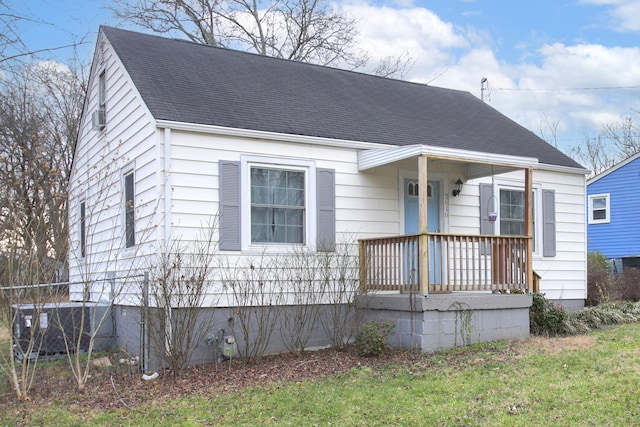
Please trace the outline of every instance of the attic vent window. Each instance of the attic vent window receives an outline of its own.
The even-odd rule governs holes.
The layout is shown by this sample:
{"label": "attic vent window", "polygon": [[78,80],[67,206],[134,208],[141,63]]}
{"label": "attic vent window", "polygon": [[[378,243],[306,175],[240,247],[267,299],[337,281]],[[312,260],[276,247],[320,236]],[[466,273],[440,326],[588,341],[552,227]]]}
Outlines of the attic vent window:
{"label": "attic vent window", "polygon": [[92,113],[92,121],[93,129],[100,131],[104,130],[106,123],[106,75],[104,70],[99,76],[98,85],[98,109]]}

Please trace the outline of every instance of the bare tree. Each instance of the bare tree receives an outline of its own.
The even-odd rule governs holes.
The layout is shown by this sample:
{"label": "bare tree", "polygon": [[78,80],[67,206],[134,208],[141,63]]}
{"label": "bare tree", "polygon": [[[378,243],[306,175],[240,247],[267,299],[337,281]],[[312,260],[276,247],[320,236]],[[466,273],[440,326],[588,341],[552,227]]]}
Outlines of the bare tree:
{"label": "bare tree", "polygon": [[558,148],[557,137],[560,120],[552,118],[545,113],[544,112],[539,125],[540,133],[540,137],[550,144],[557,148]]}
{"label": "bare tree", "polygon": [[[334,9],[328,0],[115,0],[112,9],[117,17],[158,33],[178,32],[184,35],[191,41],[212,46],[245,49],[263,55],[292,60],[351,69],[361,69],[369,62],[368,54],[357,46],[356,20]],[[396,58],[387,58],[374,70],[375,74],[387,77],[403,75],[413,62],[406,53]]]}
{"label": "bare tree", "polygon": [[81,44],[86,43],[86,34],[81,37],[74,37],[74,42],[65,45],[53,46],[49,46],[38,49],[33,49],[25,43],[23,39],[21,25],[25,24],[43,26],[56,27],[55,24],[46,21],[27,13],[21,13],[6,0],[0,0],[0,68],[5,68],[8,64],[12,64],[23,59],[33,59],[40,55],[67,48],[74,48]]}
{"label": "bare tree", "polygon": [[286,296],[282,289],[282,272],[273,261],[277,259],[276,255],[271,256],[263,254],[259,257],[246,259],[243,263],[238,263],[231,265],[221,259],[220,271],[223,289],[230,294],[232,305],[232,324],[234,331],[238,328],[241,339],[238,344],[239,353],[247,363],[254,363],[261,359],[267,351],[273,333],[282,314]]}
{"label": "bare tree", "polygon": [[169,249],[159,248],[157,258],[151,260],[149,283],[144,283],[145,288],[141,289],[144,320],[149,328],[149,335],[151,343],[161,356],[162,361],[173,371],[174,375],[179,375],[189,364],[198,344],[202,342],[213,325],[213,317],[209,311],[205,316],[203,308],[216,305],[217,299],[207,302],[208,292],[211,288],[216,273],[214,261],[218,253],[217,239],[214,235],[217,230],[217,216],[201,228],[194,240],[185,244],[178,239],[173,239]]}
{"label": "bare tree", "polygon": [[67,186],[84,95],[84,80],[76,72],[52,63],[39,63],[21,69],[1,83],[0,108],[0,241],[14,245],[19,256],[26,257],[40,266],[43,273],[33,279],[38,283],[52,277],[44,271],[45,266],[60,263],[66,266],[68,249]]}
{"label": "bare tree", "polygon": [[625,158],[635,154],[640,150],[640,131],[633,121],[633,117],[625,117],[622,121],[615,123],[605,125],[601,135],[612,143],[621,158]]}
{"label": "bare tree", "polygon": [[407,51],[406,51],[395,57],[387,57],[380,61],[372,71],[372,74],[382,77],[404,79],[415,63],[415,59],[411,57]]}
{"label": "bare tree", "polygon": [[[2,283],[10,285],[0,287],[0,330],[5,331],[7,336],[0,339],[0,371],[4,373],[18,400],[27,400],[39,366],[39,358],[42,350],[46,351],[47,325],[44,309],[46,303],[64,297],[56,294],[60,287],[22,285],[29,282],[33,277],[46,278],[46,274],[56,274],[52,269],[42,267],[25,256],[20,245],[13,242],[5,242],[0,258],[2,262],[1,274]],[[17,215],[13,220],[16,228],[24,228],[24,221],[19,221]],[[2,207],[15,212],[20,206],[10,205]],[[33,242],[39,236],[30,236]]]}
{"label": "bare tree", "polygon": [[16,26],[17,22],[24,19],[23,17],[13,11],[9,6],[7,0],[0,0],[0,57],[5,59],[5,53],[8,47],[15,46],[22,48],[26,48],[23,43]]}
{"label": "bare tree", "polygon": [[335,252],[324,252],[318,254],[322,266],[321,271],[321,291],[326,308],[320,319],[321,324],[332,346],[340,351],[344,351],[360,325],[363,312],[367,307],[370,301],[369,295],[360,294],[359,283],[359,259],[357,253],[357,244],[354,236],[345,236],[342,241],[337,244]]}
{"label": "bare tree", "polygon": [[571,148],[570,155],[577,161],[590,170],[592,175],[596,175],[626,158],[640,152],[640,132],[637,126],[635,125],[632,117],[628,117],[617,123],[609,123],[603,126],[602,130],[596,137],[586,137],[584,142],[577,146]]}
{"label": "bare tree", "polygon": [[618,162],[619,156],[609,145],[607,141],[601,134],[595,137],[585,137],[585,141],[581,144],[570,149],[570,155],[583,166],[591,171],[591,176],[596,175],[612,166]]}
{"label": "bare tree", "polygon": [[319,288],[318,283],[321,276],[321,259],[317,253],[309,253],[299,248],[294,248],[292,252],[280,256],[276,262],[283,270],[283,290],[286,296],[287,307],[280,323],[280,335],[286,348],[296,356],[302,355],[307,346],[315,327],[318,323],[323,295]]}

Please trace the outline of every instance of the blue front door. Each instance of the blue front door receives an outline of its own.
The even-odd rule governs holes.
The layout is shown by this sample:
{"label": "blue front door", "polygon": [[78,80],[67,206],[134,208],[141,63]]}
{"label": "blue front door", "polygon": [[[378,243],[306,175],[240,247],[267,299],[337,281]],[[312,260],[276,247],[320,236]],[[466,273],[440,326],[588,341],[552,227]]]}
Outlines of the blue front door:
{"label": "blue front door", "polygon": [[[422,197],[423,192],[419,188],[417,180],[404,178],[404,222],[405,234],[416,234],[419,232],[418,207],[419,201],[418,197]],[[426,192],[427,202],[427,226],[428,232],[440,232],[440,186],[438,181],[428,181],[428,187]],[[430,266],[430,284],[437,284],[441,279],[441,265],[440,244],[435,244],[431,243],[429,248]],[[417,274],[415,274],[417,263],[417,253],[411,255],[411,259],[406,270],[412,272],[413,279],[409,282],[417,285]]]}

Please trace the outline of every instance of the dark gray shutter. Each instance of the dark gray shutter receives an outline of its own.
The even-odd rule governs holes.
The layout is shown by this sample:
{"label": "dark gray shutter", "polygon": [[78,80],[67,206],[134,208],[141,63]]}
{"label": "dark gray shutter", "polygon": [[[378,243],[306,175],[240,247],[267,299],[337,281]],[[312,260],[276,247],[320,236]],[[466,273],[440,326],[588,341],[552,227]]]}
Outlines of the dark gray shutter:
{"label": "dark gray shutter", "polygon": [[491,222],[488,218],[489,210],[492,210],[497,203],[497,199],[491,200],[493,195],[493,184],[481,183],[479,188],[480,192],[480,234],[487,235],[491,235],[495,234],[495,222]]}
{"label": "dark gray shutter", "polygon": [[334,251],[336,242],[335,233],[335,171],[332,169],[327,169],[317,168],[316,173],[317,214],[317,249],[320,251]]}
{"label": "dark gray shutter", "polygon": [[543,224],[543,256],[548,257],[552,257],[556,256],[556,228],[555,205],[555,190],[542,190]]}
{"label": "dark gray shutter", "polygon": [[[495,222],[491,222],[488,218],[489,210],[493,210],[494,206],[497,202],[497,198],[492,200],[493,194],[493,184],[484,183],[480,183],[479,187],[480,195],[479,199],[480,201],[480,234],[485,235],[491,235],[495,234]],[[488,243],[484,243],[480,245],[480,251],[481,255],[488,255],[491,253],[491,249]]]}
{"label": "dark gray shutter", "polygon": [[241,214],[240,162],[234,161],[219,161],[219,179],[220,211],[219,225],[220,233],[220,241],[219,245],[221,250],[233,250],[237,251],[241,250]]}

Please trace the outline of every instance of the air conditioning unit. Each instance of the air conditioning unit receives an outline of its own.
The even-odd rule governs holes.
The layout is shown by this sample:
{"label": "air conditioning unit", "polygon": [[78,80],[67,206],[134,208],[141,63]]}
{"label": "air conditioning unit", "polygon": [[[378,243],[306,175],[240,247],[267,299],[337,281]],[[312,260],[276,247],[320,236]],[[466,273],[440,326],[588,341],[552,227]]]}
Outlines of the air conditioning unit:
{"label": "air conditioning unit", "polygon": [[102,130],[105,128],[106,124],[106,119],[105,110],[101,109],[99,109],[94,111],[92,115],[92,119],[93,129],[96,130]]}
{"label": "air conditioning unit", "polygon": [[19,360],[36,358],[36,356],[53,357],[67,354],[67,345],[71,351],[75,350],[77,343],[82,352],[88,351],[89,344],[92,337],[94,342],[93,349],[97,351],[109,349],[113,346],[114,338],[114,328],[110,305],[105,303],[60,302],[62,303],[48,303],[38,306],[31,304],[21,304],[11,305],[15,341],[14,348],[15,357]]}

